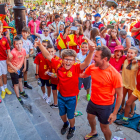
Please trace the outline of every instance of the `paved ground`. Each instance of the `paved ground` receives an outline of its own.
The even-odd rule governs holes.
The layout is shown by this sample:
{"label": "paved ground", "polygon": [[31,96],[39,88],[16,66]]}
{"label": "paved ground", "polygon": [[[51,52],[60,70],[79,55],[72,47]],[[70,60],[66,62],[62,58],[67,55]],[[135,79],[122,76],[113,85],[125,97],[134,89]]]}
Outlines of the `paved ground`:
{"label": "paved ground", "polygon": [[[63,137],[60,133],[60,130],[63,124],[60,118],[58,109],[52,109],[42,98],[42,93],[40,88],[37,84],[37,82],[33,77],[35,69],[34,65],[32,64],[30,68],[29,75],[29,79],[30,83],[33,87],[33,90],[31,90],[25,89],[25,92],[29,95],[29,99],[23,99],[27,107],[25,107],[21,106],[19,102],[17,100],[15,94],[13,90],[12,85],[10,80],[8,80],[8,85],[9,89],[14,93],[11,95],[6,95],[6,97],[0,105],[0,140],[66,140],[66,133]],[[76,130],[74,138],[71,139],[73,140],[83,140],[85,135],[89,133],[90,131],[90,127],[88,123],[87,118],[86,107],[88,102],[86,100],[86,92],[82,89],[80,93],[80,99],[77,106],[76,111],[80,111],[84,114],[81,116],[76,117]],[[126,140],[139,140],[140,134],[134,130],[121,126],[119,126],[113,123],[110,127],[110,128],[112,132],[112,137],[115,136],[126,138]],[[100,129],[99,123],[97,120],[97,132],[98,130],[99,137],[98,137],[93,140],[104,140],[103,134]],[[140,102],[137,101],[136,104],[137,104],[137,108],[136,113],[140,114]],[[32,106],[32,112],[29,112],[30,108],[27,108],[29,104],[30,105]],[[52,99],[52,94],[51,97]]]}

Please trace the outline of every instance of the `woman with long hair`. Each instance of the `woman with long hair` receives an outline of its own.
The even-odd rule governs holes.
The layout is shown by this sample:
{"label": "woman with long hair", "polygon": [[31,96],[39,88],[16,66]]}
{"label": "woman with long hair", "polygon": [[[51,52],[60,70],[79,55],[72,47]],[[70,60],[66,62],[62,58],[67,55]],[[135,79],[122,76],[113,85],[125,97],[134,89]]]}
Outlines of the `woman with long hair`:
{"label": "woman with long hair", "polygon": [[91,27],[91,21],[90,20],[86,20],[84,23],[83,29],[83,33],[86,37],[90,39],[90,35]]}
{"label": "woman with long hair", "polygon": [[119,37],[119,34],[118,29],[115,28],[111,30],[110,35],[108,34],[103,34],[106,32],[107,28],[105,28],[101,33],[104,38],[106,41],[106,46],[110,49],[112,54],[114,53],[115,47],[116,46],[121,45],[121,41]]}
{"label": "woman with long hair", "polygon": [[41,34],[42,34],[43,30],[46,26],[46,22],[45,21],[41,21],[39,28],[39,29],[38,33]]}

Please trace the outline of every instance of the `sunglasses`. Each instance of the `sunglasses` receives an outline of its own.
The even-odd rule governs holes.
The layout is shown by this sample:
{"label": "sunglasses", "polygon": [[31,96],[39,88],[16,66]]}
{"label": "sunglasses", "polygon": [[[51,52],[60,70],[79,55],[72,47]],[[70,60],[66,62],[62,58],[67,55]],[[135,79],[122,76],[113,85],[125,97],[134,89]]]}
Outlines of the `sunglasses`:
{"label": "sunglasses", "polygon": [[48,30],[43,30],[44,32],[48,32]]}
{"label": "sunglasses", "polygon": [[47,24],[43,24],[41,25],[45,25]]}

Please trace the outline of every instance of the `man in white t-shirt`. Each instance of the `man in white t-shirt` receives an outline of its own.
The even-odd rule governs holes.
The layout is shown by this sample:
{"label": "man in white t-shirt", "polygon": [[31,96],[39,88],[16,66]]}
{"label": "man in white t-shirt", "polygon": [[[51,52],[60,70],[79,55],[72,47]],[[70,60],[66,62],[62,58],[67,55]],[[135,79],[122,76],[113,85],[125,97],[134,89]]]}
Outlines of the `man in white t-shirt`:
{"label": "man in white t-shirt", "polygon": [[57,32],[51,33],[50,35],[50,31],[48,27],[46,27],[43,29],[43,33],[41,34],[36,33],[36,23],[35,25],[34,34],[38,37],[40,38],[41,42],[44,40],[49,40],[51,45],[55,45],[55,35],[56,37],[59,33],[58,28],[58,24],[57,22],[56,29],[57,27]]}

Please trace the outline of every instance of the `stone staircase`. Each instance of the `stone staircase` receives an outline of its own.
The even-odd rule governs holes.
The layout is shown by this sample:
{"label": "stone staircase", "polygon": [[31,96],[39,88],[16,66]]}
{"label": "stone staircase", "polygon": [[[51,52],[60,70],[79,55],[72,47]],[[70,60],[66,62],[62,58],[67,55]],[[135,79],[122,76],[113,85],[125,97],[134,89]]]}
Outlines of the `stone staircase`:
{"label": "stone staircase", "polygon": [[[26,108],[21,105],[17,99],[13,89],[12,86],[11,80],[8,80],[8,88],[12,91],[13,95],[7,95],[0,105],[0,140],[66,140],[66,135],[68,134],[62,135],[60,133],[60,128],[61,130],[63,124],[59,115],[59,110],[57,109],[52,109],[42,98],[42,93],[41,89],[37,84],[37,82],[35,78],[34,80],[35,67],[31,60],[30,62],[31,62],[30,66],[30,70],[28,74],[28,80],[32,86],[33,88],[32,90],[26,89],[25,90],[29,97],[28,99],[24,99],[22,98],[25,104],[27,105],[31,105],[32,107],[32,112],[31,112]],[[84,114],[83,115],[75,118],[76,120],[75,127],[76,125],[76,129],[75,136],[70,140],[83,140],[85,135],[89,133],[90,132],[90,128],[87,119],[86,106],[87,108],[86,94],[85,90],[81,90],[80,95],[80,99],[77,106],[76,111],[80,111]],[[126,138],[126,140],[138,140],[139,138],[139,133],[135,131],[125,127],[112,124],[110,128],[112,132],[112,136],[118,136],[124,138]],[[100,129],[100,125],[98,121],[97,122],[97,131],[99,135],[99,137],[93,139],[96,140],[104,140],[103,134]],[[140,107],[140,103],[138,101],[137,103],[137,107]],[[138,113],[140,113],[140,108],[138,108]],[[51,97],[52,99],[52,95],[51,93]]]}

